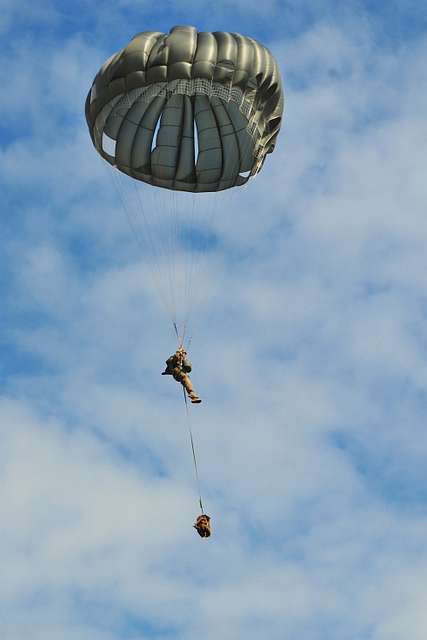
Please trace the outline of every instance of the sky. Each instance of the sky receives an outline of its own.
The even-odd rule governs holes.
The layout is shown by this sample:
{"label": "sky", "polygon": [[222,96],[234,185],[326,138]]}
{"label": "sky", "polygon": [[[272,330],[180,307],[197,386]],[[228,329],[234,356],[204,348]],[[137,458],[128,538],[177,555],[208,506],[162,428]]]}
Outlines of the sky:
{"label": "sky", "polygon": [[[427,8],[415,1],[243,0],[194,1],[74,0],[0,0],[1,66],[0,125],[1,241],[0,297],[0,635],[3,640],[194,640],[237,640],[424,640],[427,636],[426,590],[427,560],[427,329],[427,231],[426,206]],[[160,303],[150,259],[136,242],[111,180],[92,146],[84,117],[84,100],[100,64],[140,30],[168,31],[174,24],[193,24],[201,30],[236,31],[255,37],[268,46],[279,62],[285,85],[285,117],[276,150],[255,180],[217,204],[204,229],[210,239],[193,282],[201,301],[193,316],[191,351],[194,383],[204,402],[189,411],[197,449],[203,498],[215,531],[209,540],[201,540],[191,527],[199,511],[185,414],[179,386],[159,375],[175,344],[169,318]],[[147,191],[150,208],[158,197]]]}

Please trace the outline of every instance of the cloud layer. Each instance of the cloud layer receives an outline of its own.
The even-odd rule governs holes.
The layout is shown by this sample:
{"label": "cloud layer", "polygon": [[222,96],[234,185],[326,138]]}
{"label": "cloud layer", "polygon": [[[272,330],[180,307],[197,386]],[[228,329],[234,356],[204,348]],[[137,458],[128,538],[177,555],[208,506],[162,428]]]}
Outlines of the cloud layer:
{"label": "cloud layer", "polygon": [[[5,3],[0,29],[11,41],[1,46],[9,64],[3,67],[0,179],[3,191],[2,347],[0,412],[1,536],[2,569],[0,631],[4,640],[45,640],[185,638],[301,638],[305,640],[424,640],[427,630],[425,609],[426,539],[425,405],[427,383],[425,313],[426,234],[424,160],[427,39],[408,22],[407,32],[385,41],[378,29],[378,15],[353,2],[345,13],[334,15],[328,4],[267,3],[277,25],[270,30],[258,3],[218,3],[213,9],[231,29],[248,31],[271,46],[283,69],[287,97],[285,125],[277,149],[258,178],[237,193],[205,205],[201,229],[209,241],[193,275],[195,298],[201,298],[191,326],[194,381],[205,402],[191,411],[206,506],[213,519],[214,536],[204,544],[190,530],[198,505],[180,388],[160,375],[164,360],[176,346],[167,314],[163,311],[153,261],[136,243],[114,186],[91,147],[83,117],[84,98],[99,64],[133,34],[137,15],[142,29],[200,20],[203,28],[209,3],[181,2],[178,9],[126,2],[106,3],[104,9],[81,1],[73,18],[68,4],[42,3],[38,12],[23,3]],[[158,196],[146,192],[148,214],[160,203]],[[161,255],[156,266],[167,269]]]}

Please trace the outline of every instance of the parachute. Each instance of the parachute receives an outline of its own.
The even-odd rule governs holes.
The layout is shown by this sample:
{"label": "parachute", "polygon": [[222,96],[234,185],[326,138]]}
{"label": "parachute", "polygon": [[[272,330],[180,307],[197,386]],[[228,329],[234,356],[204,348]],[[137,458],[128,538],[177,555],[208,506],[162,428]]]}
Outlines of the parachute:
{"label": "parachute", "polygon": [[167,34],[156,32],[143,32],[136,35],[126,47],[108,59],[97,74],[86,100],[86,117],[93,144],[103,158],[125,174],[152,185],[180,191],[211,192],[242,185],[260,170],[267,154],[273,151],[281,123],[283,108],[283,93],[278,65],[270,52],[255,40],[236,33],[216,32],[199,32],[193,26],[176,26]]}
{"label": "parachute", "polygon": [[136,237],[152,267],[153,280],[177,333],[184,334],[195,303],[193,281],[204,272],[200,260],[214,237],[209,225],[215,211],[227,209],[219,193],[243,185],[260,171],[266,158],[274,149],[282,118],[284,100],[279,68],[272,54],[256,40],[236,33],[216,32],[198,32],[194,26],[174,26],[168,34],[150,31],[139,33],[121,50],[106,61],[97,74],[86,99],[85,112],[91,139],[99,155],[114,168],[112,179]]}

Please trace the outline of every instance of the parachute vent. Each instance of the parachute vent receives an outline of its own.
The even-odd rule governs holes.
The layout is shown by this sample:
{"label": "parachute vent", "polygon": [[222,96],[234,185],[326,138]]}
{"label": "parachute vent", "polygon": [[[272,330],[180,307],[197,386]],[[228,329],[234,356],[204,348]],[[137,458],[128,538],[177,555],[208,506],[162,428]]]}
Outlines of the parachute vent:
{"label": "parachute vent", "polygon": [[109,136],[104,132],[103,131],[102,140],[102,150],[107,154],[111,156],[115,157],[116,149],[116,140],[115,140]]}
{"label": "parachute vent", "polygon": [[199,137],[197,125],[196,120],[194,120],[194,151],[195,163],[196,165],[198,160],[199,154]]}
{"label": "parachute vent", "polygon": [[161,124],[161,117],[160,115],[157,121],[156,126],[154,130],[151,146],[151,151],[152,151],[156,148],[157,144],[157,140],[159,131]]}

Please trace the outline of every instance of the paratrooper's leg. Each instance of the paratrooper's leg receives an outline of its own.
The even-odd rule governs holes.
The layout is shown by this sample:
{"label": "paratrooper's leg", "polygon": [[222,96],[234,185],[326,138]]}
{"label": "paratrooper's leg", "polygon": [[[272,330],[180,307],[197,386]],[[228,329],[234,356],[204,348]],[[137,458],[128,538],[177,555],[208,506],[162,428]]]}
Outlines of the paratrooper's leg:
{"label": "paratrooper's leg", "polygon": [[198,396],[193,387],[190,377],[185,373],[179,370],[175,370],[173,375],[175,379],[182,384],[188,395],[192,403],[200,403],[201,401],[200,397]]}
{"label": "paratrooper's leg", "polygon": [[183,373],[182,383],[192,403],[200,403],[201,401],[200,397],[199,397],[195,391],[190,378],[186,373]]}

